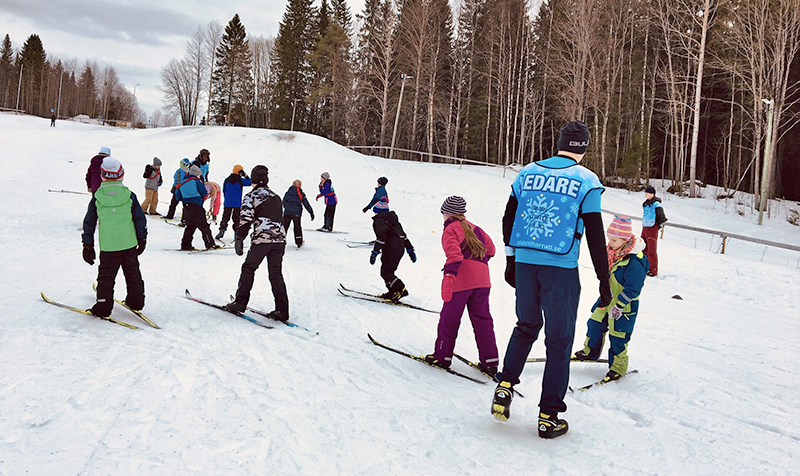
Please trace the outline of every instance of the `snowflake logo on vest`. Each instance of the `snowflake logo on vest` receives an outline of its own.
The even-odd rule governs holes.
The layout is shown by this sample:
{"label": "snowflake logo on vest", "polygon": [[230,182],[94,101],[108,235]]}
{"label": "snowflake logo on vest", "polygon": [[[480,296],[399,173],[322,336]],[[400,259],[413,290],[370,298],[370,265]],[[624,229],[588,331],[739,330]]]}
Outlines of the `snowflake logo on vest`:
{"label": "snowflake logo on vest", "polygon": [[556,206],[554,199],[548,202],[544,194],[540,194],[535,198],[529,199],[527,203],[527,210],[523,215],[526,224],[525,229],[529,235],[535,238],[548,237],[554,234],[555,228],[560,222],[560,218],[556,213],[560,208]]}

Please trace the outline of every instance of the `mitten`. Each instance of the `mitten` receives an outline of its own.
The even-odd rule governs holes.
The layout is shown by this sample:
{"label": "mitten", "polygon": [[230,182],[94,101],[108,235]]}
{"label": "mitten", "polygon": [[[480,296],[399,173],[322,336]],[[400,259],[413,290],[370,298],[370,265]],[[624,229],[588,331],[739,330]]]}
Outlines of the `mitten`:
{"label": "mitten", "polygon": [[441,296],[444,302],[448,302],[452,299],[453,293],[452,286],[455,280],[455,276],[451,274],[445,274],[443,277],[441,287]]}
{"label": "mitten", "polygon": [[314,213],[312,212],[311,211],[310,216],[311,221],[313,221],[315,217]]}
{"label": "mitten", "polygon": [[601,282],[599,287],[600,297],[597,303],[597,308],[604,308],[608,306],[612,300],[612,296],[609,283],[607,282]]}
{"label": "mitten", "polygon": [[505,281],[512,287],[516,289],[515,272],[515,255],[506,255],[506,266],[504,276]]}
{"label": "mitten", "polygon": [[137,255],[141,255],[144,251],[146,246],[146,238],[139,238],[138,241],[137,251]]}
{"label": "mitten", "polygon": [[317,202],[319,199],[322,195],[320,194],[316,196],[315,199]]}
{"label": "mitten", "polygon": [[235,252],[238,256],[242,256],[243,254],[243,240],[237,238],[234,244]]}
{"label": "mitten", "polygon": [[362,212],[365,213],[369,210],[370,207],[366,207],[362,209]]}
{"label": "mitten", "polygon": [[415,263],[417,259],[414,248],[412,247],[406,250],[408,254],[410,259],[411,259],[412,263]]}
{"label": "mitten", "polygon": [[369,260],[371,265],[374,265],[378,256],[380,253],[380,251],[378,250],[373,250],[371,253]]}
{"label": "mitten", "polygon": [[83,256],[83,260],[90,265],[93,265],[96,257],[94,248],[92,244],[83,244],[83,250],[82,254]]}
{"label": "mitten", "polygon": [[615,321],[622,317],[623,313],[623,309],[624,307],[620,305],[619,301],[616,305],[612,307],[609,314]]}

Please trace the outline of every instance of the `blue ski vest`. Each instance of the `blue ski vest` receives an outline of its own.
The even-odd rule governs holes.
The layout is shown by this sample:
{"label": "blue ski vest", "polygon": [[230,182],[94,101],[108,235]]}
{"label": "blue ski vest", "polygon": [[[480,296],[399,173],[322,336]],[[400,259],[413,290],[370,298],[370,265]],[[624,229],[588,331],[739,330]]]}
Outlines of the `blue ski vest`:
{"label": "blue ski vest", "polygon": [[568,254],[575,243],[580,241],[582,229],[578,229],[581,206],[589,191],[597,189],[603,190],[601,182],[593,172],[577,163],[563,168],[551,168],[541,164],[551,161],[549,160],[531,163],[522,169],[512,185],[512,190],[518,201],[517,211],[512,230],[509,245],[515,248],[525,248],[563,255]]}

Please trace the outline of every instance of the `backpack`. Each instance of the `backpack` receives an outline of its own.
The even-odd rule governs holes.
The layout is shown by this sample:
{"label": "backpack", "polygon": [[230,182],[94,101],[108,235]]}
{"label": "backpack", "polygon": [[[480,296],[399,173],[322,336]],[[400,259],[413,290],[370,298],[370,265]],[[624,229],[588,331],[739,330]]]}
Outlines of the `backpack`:
{"label": "backpack", "polygon": [[148,179],[154,170],[152,165],[148,164],[147,164],[144,171],[143,178]]}

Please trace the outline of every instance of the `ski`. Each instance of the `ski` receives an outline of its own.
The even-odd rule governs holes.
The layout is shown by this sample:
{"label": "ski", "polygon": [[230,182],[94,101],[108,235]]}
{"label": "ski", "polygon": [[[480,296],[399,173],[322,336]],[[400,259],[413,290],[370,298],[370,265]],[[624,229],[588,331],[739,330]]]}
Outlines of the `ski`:
{"label": "ski", "polygon": [[[152,327],[158,329],[162,329],[149,319],[140,311],[135,310],[129,307],[126,302],[115,298],[114,300],[116,303],[121,305],[127,309],[141,319],[146,323]],[[93,282],[93,289],[96,293],[97,288],[97,284]]]}
{"label": "ski", "polygon": [[376,240],[368,241],[352,241],[338,238],[338,240],[346,244],[350,248],[362,248],[374,246]]}
{"label": "ski", "polygon": [[374,294],[367,293],[350,289],[345,287],[340,282],[340,288],[338,290],[343,296],[374,302],[389,304],[437,314],[440,312],[402,302],[396,302],[389,299],[382,298],[381,296]]}
{"label": "ski", "polygon": [[132,329],[138,329],[138,327],[118,320],[111,317],[105,317],[97,316],[93,314],[88,310],[81,309],[63,304],[52,300],[46,296],[42,291],[41,296],[44,301],[50,304],[73,311],[82,314],[94,317],[126,327]]}
{"label": "ski", "polygon": [[187,298],[194,301],[216,309],[224,311],[251,322],[255,324],[265,328],[271,329],[274,327],[261,322],[249,316],[242,313],[231,312],[224,308],[224,306],[207,302],[196,298],[191,295],[188,289],[186,289],[185,294]]}
{"label": "ski", "polygon": [[[593,387],[598,386],[604,385],[608,383],[618,381],[616,380],[607,380],[604,378],[594,383],[581,387],[578,388],[579,391],[585,391]],[[625,374],[626,376],[631,374],[638,373],[638,369],[634,369],[630,371],[629,371]]]}
{"label": "ski", "polygon": [[331,231],[325,230],[321,228],[319,228],[315,230],[323,233],[334,234],[349,234],[349,232],[343,231]]}
{"label": "ski", "polygon": [[197,249],[188,251],[188,253],[192,254],[199,253],[222,250],[227,249],[231,249],[231,247],[225,246],[216,245],[215,247],[202,249]]}
{"label": "ski", "polygon": [[[318,332],[311,331],[310,329],[288,321],[280,321],[276,320],[269,316],[269,313],[262,311],[256,309],[248,306],[247,309],[249,311],[267,318],[274,320],[287,326],[304,330],[309,333],[318,334]],[[230,297],[231,301],[235,301],[235,297],[231,295]]]}
{"label": "ski", "polygon": [[[476,362],[471,361],[460,355],[454,352],[453,356],[460,360],[464,363],[480,372],[484,375],[489,378],[496,383],[499,383],[496,377],[483,372]],[[525,396],[515,389],[512,388],[512,391],[522,398]]]}
{"label": "ski", "polygon": [[170,225],[184,228],[186,226],[180,220],[170,219],[163,216],[157,216],[159,217],[154,217],[154,219],[159,219],[166,223]]}
{"label": "ski", "polygon": [[474,378],[451,369],[437,366],[425,361],[424,356],[416,356],[394,348],[388,346],[378,342],[368,333],[368,338],[373,344],[377,346],[398,354],[423,363],[429,366],[463,378],[481,384],[485,384],[488,382]]}
{"label": "ski", "polygon": [[63,190],[65,189],[60,190],[56,190],[48,189],[48,192],[63,193],[77,194],[88,195],[93,195],[89,192],[74,191],[68,190]]}
{"label": "ski", "polygon": [[[570,362],[573,363],[577,362],[580,363],[608,363],[608,359],[601,358],[596,360],[585,360],[571,359]],[[546,362],[546,358],[529,358],[525,361],[531,363],[542,362]]]}

